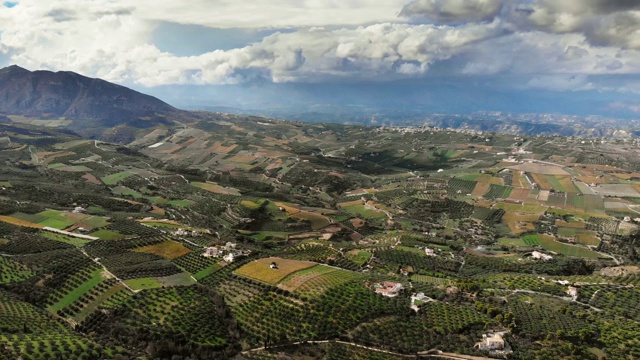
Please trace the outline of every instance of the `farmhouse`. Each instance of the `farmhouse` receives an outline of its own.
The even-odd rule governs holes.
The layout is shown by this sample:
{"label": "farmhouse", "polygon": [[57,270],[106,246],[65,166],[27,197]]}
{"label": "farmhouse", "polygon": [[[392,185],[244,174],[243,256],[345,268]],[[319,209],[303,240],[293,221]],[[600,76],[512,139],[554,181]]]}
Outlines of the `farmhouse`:
{"label": "farmhouse", "polygon": [[429,248],[425,248],[425,255],[428,256],[437,256],[434,251],[434,250]]}
{"label": "farmhouse", "polygon": [[533,251],[531,254],[532,258],[537,259],[539,259],[545,261],[552,259],[553,257],[551,256],[538,251]]}
{"label": "farmhouse", "polygon": [[374,284],[374,291],[378,294],[389,297],[393,297],[397,296],[399,292],[404,288],[402,284],[389,281]]}
{"label": "farmhouse", "polygon": [[429,302],[432,302],[437,301],[427,296],[423,293],[419,293],[413,293],[411,297],[411,303],[410,308],[417,312],[419,311],[419,309],[418,305]]}
{"label": "farmhouse", "polygon": [[206,248],[205,252],[203,255],[203,256],[208,257],[216,257],[220,256],[220,252],[217,247],[210,247]]}
{"label": "farmhouse", "polygon": [[235,257],[233,253],[229,253],[223,257],[223,260],[228,263],[229,263],[233,262]]}
{"label": "farmhouse", "polygon": [[578,295],[578,290],[577,288],[573,286],[569,286],[567,292],[568,295],[571,296],[574,301],[577,299]]}
{"label": "farmhouse", "polygon": [[497,333],[491,334],[483,334],[483,340],[475,344],[475,347],[481,350],[491,351],[496,350],[503,350],[505,347],[505,342],[503,338],[503,333]]}

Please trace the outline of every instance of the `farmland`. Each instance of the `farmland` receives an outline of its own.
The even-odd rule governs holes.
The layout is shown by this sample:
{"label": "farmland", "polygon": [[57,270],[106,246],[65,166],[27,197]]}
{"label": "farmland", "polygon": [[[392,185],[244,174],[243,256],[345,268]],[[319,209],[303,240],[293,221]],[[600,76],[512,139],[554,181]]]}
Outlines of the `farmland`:
{"label": "farmland", "polygon": [[[262,282],[273,285],[275,285],[291,273],[317,265],[315,263],[307,261],[292,260],[273,257],[252,261],[234,272],[238,275],[243,276]],[[269,267],[274,261],[278,267],[274,269]]]}
{"label": "farmland", "polygon": [[358,278],[363,277],[360,274],[343,270],[320,265],[317,265],[312,267],[297,271],[289,275],[278,283],[278,287],[304,296],[313,298],[319,296],[326,291],[336,286]]}
{"label": "farmland", "polygon": [[[488,354],[474,347],[490,329],[503,331],[516,359],[555,358],[590,359],[595,353],[611,358],[637,358],[638,316],[638,237],[640,225],[635,219],[640,203],[636,196],[640,156],[628,158],[622,150],[636,152],[631,143],[584,144],[575,138],[518,136],[426,127],[409,129],[287,122],[202,112],[202,120],[182,121],[178,128],[140,129],[129,135],[132,146],[82,140],[70,133],[0,123],[12,143],[0,142],[0,187],[0,359],[104,359],[321,358],[413,357],[417,352],[433,350],[484,357]],[[552,257],[545,260],[531,256],[534,250]],[[569,288],[575,286],[577,302],[570,301]]]}
{"label": "farmland", "polygon": [[203,189],[210,192],[225,195],[234,195],[239,196],[240,194],[238,190],[233,188],[224,187],[219,185],[215,183],[209,183],[195,182],[190,185],[198,188]]}
{"label": "farmland", "polygon": [[107,185],[116,185],[120,182],[132,176],[133,176],[133,174],[129,172],[123,171],[125,172],[120,172],[106,176],[101,179],[104,184]]}
{"label": "farmland", "polygon": [[523,240],[526,245],[531,246],[538,245],[549,251],[569,256],[589,258],[597,258],[601,256],[599,254],[590,250],[580,246],[562,243],[557,241],[551,237],[543,235],[531,235],[523,237]]}
{"label": "farmland", "polygon": [[166,241],[159,243],[142,247],[135,249],[135,251],[139,252],[148,253],[160,256],[167,259],[174,259],[182,256],[187,254],[192,251],[190,250],[179,243],[171,240],[166,240]]}

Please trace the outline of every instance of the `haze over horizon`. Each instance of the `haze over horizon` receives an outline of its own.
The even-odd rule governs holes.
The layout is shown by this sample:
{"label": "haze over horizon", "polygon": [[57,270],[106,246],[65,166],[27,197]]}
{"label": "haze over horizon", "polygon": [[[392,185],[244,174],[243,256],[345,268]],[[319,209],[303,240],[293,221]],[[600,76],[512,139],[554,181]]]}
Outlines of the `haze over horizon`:
{"label": "haze over horizon", "polygon": [[360,0],[337,3],[329,0],[241,3],[229,1],[191,1],[187,3],[141,0],[136,2],[63,0],[43,2],[20,0],[0,4],[0,66],[15,64],[31,70],[67,70],[121,84],[156,96],[178,107],[203,108],[212,106],[280,110],[311,109],[316,105],[343,106],[462,113],[477,111],[550,112],[584,115],[596,114],[619,117],[638,117],[640,106],[640,2],[626,0],[566,2],[546,0],[392,0],[381,2]]}

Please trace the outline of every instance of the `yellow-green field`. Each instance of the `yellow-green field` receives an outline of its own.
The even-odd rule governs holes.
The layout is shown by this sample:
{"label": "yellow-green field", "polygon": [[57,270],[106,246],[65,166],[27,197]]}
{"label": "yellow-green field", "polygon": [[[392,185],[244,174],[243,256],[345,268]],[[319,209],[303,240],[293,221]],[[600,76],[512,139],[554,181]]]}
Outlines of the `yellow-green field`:
{"label": "yellow-green field", "polygon": [[234,195],[239,196],[241,195],[238,189],[228,187],[224,187],[215,183],[192,182],[191,185],[195,187],[203,189],[210,192],[215,193],[226,195]]}
{"label": "yellow-green field", "polygon": [[133,250],[137,252],[142,252],[154,254],[168,259],[174,259],[187,254],[192,251],[181,244],[171,240],[167,240],[160,243],[139,248]]}
{"label": "yellow-green field", "polygon": [[[256,280],[268,284],[275,285],[291,273],[317,265],[315,262],[285,259],[273,257],[256,260],[245,265],[235,271],[235,274]],[[270,264],[274,261],[277,265],[277,269],[271,269]]]}

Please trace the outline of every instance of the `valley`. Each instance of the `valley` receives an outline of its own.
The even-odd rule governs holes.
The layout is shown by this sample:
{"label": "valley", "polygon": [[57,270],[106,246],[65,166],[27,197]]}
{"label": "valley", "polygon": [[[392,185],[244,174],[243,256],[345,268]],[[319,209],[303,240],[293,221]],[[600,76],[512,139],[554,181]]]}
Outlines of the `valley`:
{"label": "valley", "polygon": [[[1,123],[0,258],[2,289],[1,358],[121,358],[187,356],[194,358],[271,358],[280,354],[317,356],[342,353],[349,358],[421,356],[430,350],[475,356],[501,356],[499,352],[482,350],[475,346],[487,331],[504,331],[512,359],[562,355],[596,359],[603,352],[614,358],[637,356],[638,290],[638,246],[640,173],[636,140],[549,136],[519,136],[473,130],[421,127],[375,127],[304,123],[203,112],[164,129],[149,129],[127,144],[84,139],[60,127],[43,127],[7,121]],[[382,295],[373,290],[380,281],[402,285],[399,291]],[[34,321],[47,326],[31,328]]]}

